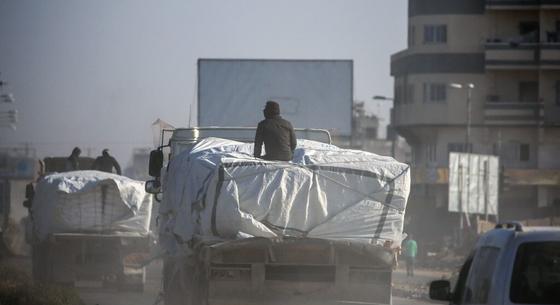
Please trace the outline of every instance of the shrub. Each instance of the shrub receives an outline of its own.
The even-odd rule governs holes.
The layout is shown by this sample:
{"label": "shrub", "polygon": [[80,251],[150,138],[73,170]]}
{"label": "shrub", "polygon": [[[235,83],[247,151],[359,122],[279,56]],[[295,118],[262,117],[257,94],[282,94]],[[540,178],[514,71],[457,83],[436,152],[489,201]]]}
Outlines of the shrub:
{"label": "shrub", "polygon": [[77,293],[74,289],[70,288],[51,285],[33,285],[32,281],[25,273],[10,267],[0,267],[0,305],[81,305],[82,303]]}

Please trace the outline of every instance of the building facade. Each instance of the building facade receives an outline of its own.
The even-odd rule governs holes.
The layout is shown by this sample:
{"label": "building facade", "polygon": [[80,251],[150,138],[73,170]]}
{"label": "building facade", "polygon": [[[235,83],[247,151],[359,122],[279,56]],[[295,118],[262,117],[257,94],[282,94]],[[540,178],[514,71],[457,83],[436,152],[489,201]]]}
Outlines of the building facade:
{"label": "building facade", "polygon": [[[560,216],[560,0],[409,0],[408,48],[391,56],[391,73],[394,77],[395,103],[392,123],[399,134],[406,138],[412,149],[413,186],[408,211],[424,223],[408,218],[409,229],[425,236],[441,233],[443,228],[455,229],[460,216],[447,212],[449,153],[453,151],[499,155],[502,169],[502,183],[499,196],[499,219],[504,220],[533,219]],[[454,88],[450,84],[461,84],[462,89]],[[467,108],[470,90],[470,116]],[[466,141],[468,125],[471,135]],[[475,86],[468,90],[468,84]]]}
{"label": "building facade", "polygon": [[410,148],[404,139],[395,135],[389,125],[386,138],[379,138],[380,119],[375,115],[366,113],[364,105],[364,102],[356,101],[353,104],[352,131],[350,136],[332,136],[333,144],[344,148],[361,150],[385,156],[391,156],[401,162],[410,163],[411,156],[411,152]]}

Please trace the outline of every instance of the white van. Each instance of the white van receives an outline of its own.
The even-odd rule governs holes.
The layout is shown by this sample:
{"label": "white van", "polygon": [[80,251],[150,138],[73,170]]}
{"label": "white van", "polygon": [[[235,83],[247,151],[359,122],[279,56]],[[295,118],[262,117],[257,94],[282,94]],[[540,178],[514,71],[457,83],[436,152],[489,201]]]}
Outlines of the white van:
{"label": "white van", "polygon": [[497,224],[496,228],[483,235],[477,243],[473,252],[467,259],[460,271],[455,288],[451,291],[450,282],[446,280],[433,281],[430,285],[430,298],[437,300],[450,301],[450,304],[491,304],[495,305],[524,304],[560,304],[560,227],[524,227],[519,223]]}

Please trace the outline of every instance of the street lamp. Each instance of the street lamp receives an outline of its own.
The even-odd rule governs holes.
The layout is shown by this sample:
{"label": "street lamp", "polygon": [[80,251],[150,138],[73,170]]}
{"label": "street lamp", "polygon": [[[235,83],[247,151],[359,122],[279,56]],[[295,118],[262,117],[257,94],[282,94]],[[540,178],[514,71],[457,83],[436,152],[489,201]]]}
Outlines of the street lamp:
{"label": "street lamp", "polygon": [[452,88],[457,89],[466,89],[467,91],[467,97],[466,104],[467,112],[466,125],[465,148],[464,147],[465,152],[471,152],[471,149],[469,147],[470,143],[471,115],[471,107],[472,89],[476,88],[475,87],[474,84],[470,83],[464,84],[455,83],[451,83],[448,85]]}
{"label": "street lamp", "polygon": [[[472,90],[476,87],[471,83],[464,84],[454,83],[450,83],[449,86],[455,89],[466,89],[467,93],[466,106],[467,110],[465,143],[464,148],[464,152],[468,153],[467,159],[466,192],[466,205],[468,205],[470,201],[470,159],[471,161],[470,153],[473,151],[470,149],[471,115],[471,106]],[[459,186],[459,197],[461,201],[460,207],[461,211],[464,215],[468,226],[470,226],[470,221],[468,215],[468,207],[465,207],[462,202],[462,182]],[[463,233],[463,218],[461,215],[460,220],[461,237]]]}
{"label": "street lamp", "polygon": [[374,100],[383,100],[394,101],[394,98],[378,95],[376,95],[371,98]]}

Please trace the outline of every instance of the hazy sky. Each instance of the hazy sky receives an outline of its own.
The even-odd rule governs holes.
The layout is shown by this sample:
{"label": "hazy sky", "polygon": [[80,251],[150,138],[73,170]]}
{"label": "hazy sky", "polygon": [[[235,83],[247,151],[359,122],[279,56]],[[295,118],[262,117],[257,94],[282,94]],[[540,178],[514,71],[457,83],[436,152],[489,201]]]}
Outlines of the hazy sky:
{"label": "hazy sky", "polygon": [[[68,155],[74,146],[79,145],[86,155],[89,147],[93,156],[98,155],[103,147],[108,147],[125,167],[130,158],[132,148],[153,146],[151,123],[159,117],[175,126],[188,126],[190,104],[195,103],[196,63],[198,58],[354,59],[354,91],[356,100],[370,100],[374,94],[392,95],[392,79],[389,74],[390,55],[406,47],[407,0],[207,0],[189,1],[107,0],[85,1],[53,0],[0,0],[0,77],[10,83],[4,91],[13,93],[16,99],[14,106],[0,105],[0,110],[18,108],[19,118],[16,131],[0,127],[0,142],[2,146],[29,143],[37,149],[38,157]],[[376,113],[379,107],[373,101],[367,108]]]}

